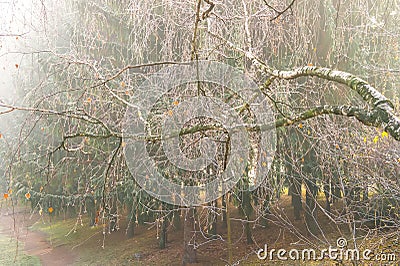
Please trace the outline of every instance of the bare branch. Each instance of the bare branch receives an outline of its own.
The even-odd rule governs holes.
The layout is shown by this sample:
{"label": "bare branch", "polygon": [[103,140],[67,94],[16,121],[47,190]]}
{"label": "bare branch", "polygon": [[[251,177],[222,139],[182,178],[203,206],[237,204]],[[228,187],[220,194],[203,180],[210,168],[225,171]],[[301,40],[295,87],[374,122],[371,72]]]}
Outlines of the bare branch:
{"label": "bare branch", "polygon": [[275,12],[278,13],[274,18],[270,19],[270,21],[272,21],[276,19],[286,12],[292,7],[296,0],[292,0],[292,1],[283,11],[279,11],[274,8],[274,7],[269,4],[268,4],[267,0],[263,0],[265,4]]}
{"label": "bare branch", "polygon": [[202,18],[203,20],[210,16],[210,14],[215,6],[215,4],[210,0],[204,0],[208,5],[209,3],[209,7],[204,13],[203,11]]}

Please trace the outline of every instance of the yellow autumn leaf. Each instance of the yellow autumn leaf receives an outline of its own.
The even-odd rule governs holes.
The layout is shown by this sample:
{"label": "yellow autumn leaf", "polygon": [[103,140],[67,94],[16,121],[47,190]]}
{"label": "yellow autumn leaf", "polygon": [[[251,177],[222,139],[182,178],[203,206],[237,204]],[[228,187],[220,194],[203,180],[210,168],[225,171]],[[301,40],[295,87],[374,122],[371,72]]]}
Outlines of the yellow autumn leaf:
{"label": "yellow autumn leaf", "polygon": [[367,141],[367,137],[366,138],[365,136],[363,140],[365,144]]}
{"label": "yellow autumn leaf", "polygon": [[120,81],[122,82],[120,84],[123,89],[126,85],[124,81]]}
{"label": "yellow autumn leaf", "polygon": [[298,126],[300,129],[304,127],[303,126],[301,122]]}
{"label": "yellow autumn leaf", "polygon": [[385,131],[384,130],[381,134],[382,138],[388,137],[388,133]]}
{"label": "yellow autumn leaf", "polygon": [[377,137],[376,135],[373,140],[374,143],[377,143],[379,139],[378,135]]}
{"label": "yellow autumn leaf", "polygon": [[177,100],[173,102],[174,107],[175,106],[179,105],[179,102]]}

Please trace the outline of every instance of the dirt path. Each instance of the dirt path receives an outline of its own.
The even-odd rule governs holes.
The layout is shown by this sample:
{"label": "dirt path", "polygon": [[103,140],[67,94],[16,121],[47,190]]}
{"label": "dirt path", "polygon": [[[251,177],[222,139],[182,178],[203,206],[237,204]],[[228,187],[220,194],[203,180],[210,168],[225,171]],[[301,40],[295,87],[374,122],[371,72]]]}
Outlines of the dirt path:
{"label": "dirt path", "polygon": [[0,210],[0,234],[2,234],[16,238],[20,241],[24,242],[24,251],[29,255],[33,255],[39,257],[43,266],[73,265],[76,256],[72,252],[71,250],[64,246],[52,246],[47,240],[45,234],[39,232],[27,230],[29,227],[38,221],[39,217],[30,215],[29,212],[19,210],[13,215],[11,210]]}

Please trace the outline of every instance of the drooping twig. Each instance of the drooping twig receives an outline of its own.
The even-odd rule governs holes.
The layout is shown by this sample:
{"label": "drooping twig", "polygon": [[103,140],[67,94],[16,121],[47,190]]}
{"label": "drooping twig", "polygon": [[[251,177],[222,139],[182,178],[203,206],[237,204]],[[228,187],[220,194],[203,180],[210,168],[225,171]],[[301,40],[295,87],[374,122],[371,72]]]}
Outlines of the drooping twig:
{"label": "drooping twig", "polygon": [[292,1],[283,11],[279,11],[269,4],[268,3],[266,0],[263,0],[265,4],[275,12],[278,14],[273,18],[269,20],[272,21],[276,19],[286,12],[292,7],[296,0],[292,0]]}
{"label": "drooping twig", "polygon": [[210,14],[215,6],[215,4],[210,0],[204,0],[208,5],[209,3],[209,7],[204,13],[203,11],[202,18],[203,20],[210,16]]}

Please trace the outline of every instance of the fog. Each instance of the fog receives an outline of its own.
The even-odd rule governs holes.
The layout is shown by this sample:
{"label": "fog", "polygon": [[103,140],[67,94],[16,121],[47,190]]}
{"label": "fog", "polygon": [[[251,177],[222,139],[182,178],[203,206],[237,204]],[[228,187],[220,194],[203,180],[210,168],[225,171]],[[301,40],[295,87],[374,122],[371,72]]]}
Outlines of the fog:
{"label": "fog", "polygon": [[[132,263],[132,254],[146,265],[153,265],[160,250],[174,246],[177,256],[167,256],[166,264],[174,264],[181,255],[183,263],[196,262],[196,251],[210,264],[225,262],[230,265],[243,262],[256,265],[255,249],[271,243],[282,243],[282,248],[321,246],[335,246],[337,237],[343,237],[356,246],[384,238],[387,229],[398,239],[400,224],[400,2],[391,0],[258,0],[59,0],[0,0],[0,196],[0,207],[11,213],[16,209],[39,220],[38,230],[54,222],[60,230],[56,243],[62,243],[74,250],[87,263],[95,265],[107,263],[111,259],[102,257],[114,253],[113,264]],[[210,190],[222,192],[212,199],[204,188],[209,180],[223,180]],[[75,231],[76,243],[66,236]],[[91,251],[84,253],[86,245],[94,247]],[[137,250],[137,243],[143,244],[143,249]],[[173,189],[166,185],[165,180],[173,184]],[[235,136],[237,128],[241,135]]]}

